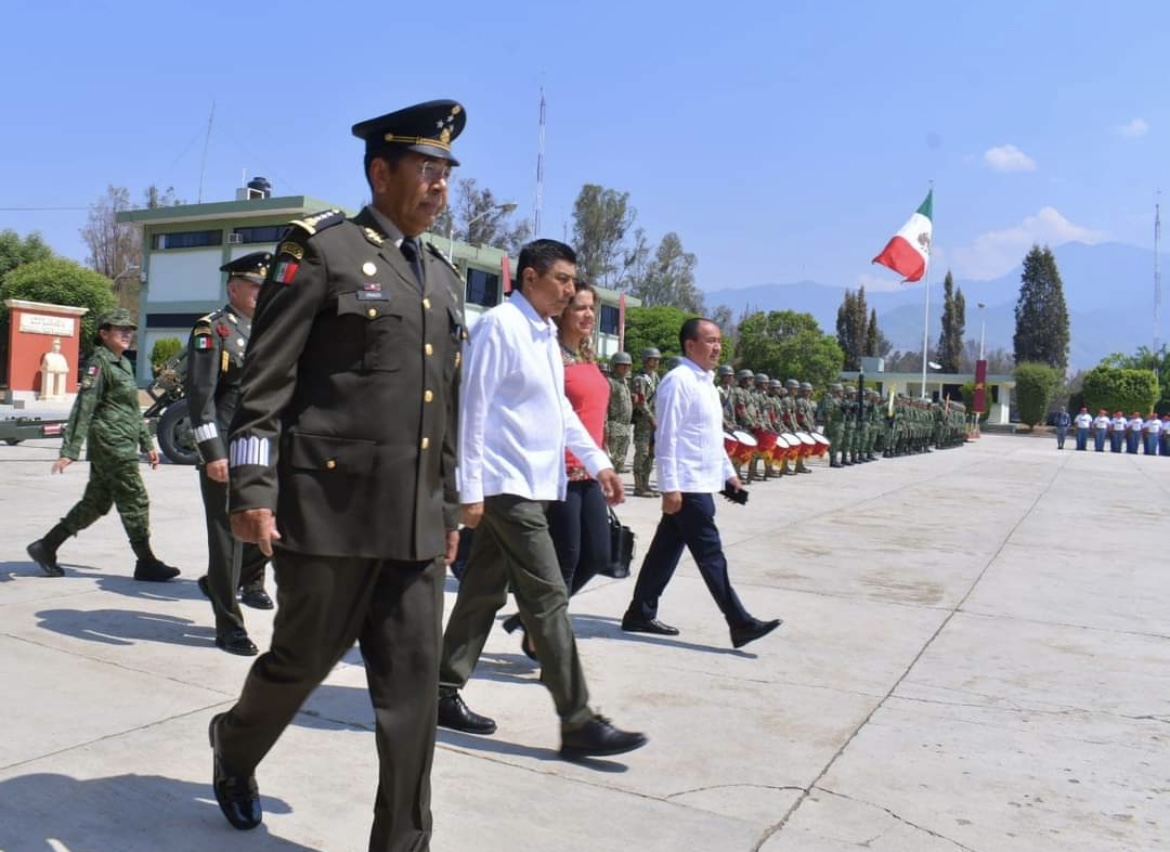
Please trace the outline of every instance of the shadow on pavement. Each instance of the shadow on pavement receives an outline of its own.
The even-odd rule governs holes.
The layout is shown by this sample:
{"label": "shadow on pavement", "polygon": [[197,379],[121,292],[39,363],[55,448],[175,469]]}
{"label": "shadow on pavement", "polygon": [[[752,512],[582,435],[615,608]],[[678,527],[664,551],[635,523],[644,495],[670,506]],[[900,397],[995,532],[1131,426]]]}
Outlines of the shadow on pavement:
{"label": "shadow on pavement", "polygon": [[579,639],[592,638],[601,638],[657,645],[716,654],[754,659],[758,655],[738,649],[691,643],[672,637],[641,633],[628,633],[620,629],[621,619],[584,614],[575,614],[571,616],[575,634]]}
{"label": "shadow on pavement", "polygon": [[[4,815],[0,823],[0,848],[8,852],[117,852],[159,850],[171,852],[194,852],[247,850],[251,852],[325,852],[268,834],[267,826],[241,833],[227,825],[215,801],[210,782],[211,758],[207,758],[208,783],[186,782],[155,775],[123,775],[82,781],[64,775],[43,773],[13,777],[0,782],[0,797]],[[292,812],[286,802],[260,794],[265,813],[284,814]]]}
{"label": "shadow on pavement", "polygon": [[500,739],[496,736],[481,737],[441,728],[437,733],[437,744],[470,751],[488,752],[501,755],[527,758],[542,761],[556,761],[570,762],[578,766],[596,771],[613,774],[620,774],[628,771],[628,765],[616,761],[593,758],[583,758],[570,761],[564,761],[556,750],[523,745]]}
{"label": "shadow on pavement", "polygon": [[148,641],[202,647],[212,646],[214,639],[214,628],[207,626],[198,626],[190,619],[173,616],[127,610],[109,609],[92,610],[57,609],[37,611],[38,627],[79,639],[111,645],[131,645],[141,641]]}

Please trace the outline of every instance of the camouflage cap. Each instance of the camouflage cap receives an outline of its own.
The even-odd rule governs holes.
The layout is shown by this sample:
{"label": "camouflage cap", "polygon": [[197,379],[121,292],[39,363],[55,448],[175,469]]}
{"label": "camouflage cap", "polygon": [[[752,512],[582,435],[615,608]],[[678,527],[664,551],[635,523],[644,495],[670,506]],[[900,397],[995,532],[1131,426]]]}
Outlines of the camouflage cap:
{"label": "camouflage cap", "polygon": [[611,365],[617,366],[618,365],[632,365],[632,357],[626,352],[622,351],[614,354],[610,360]]}
{"label": "camouflage cap", "polygon": [[113,327],[127,327],[137,329],[137,324],[129,311],[124,308],[117,308],[105,312],[99,317],[97,325],[98,329]]}

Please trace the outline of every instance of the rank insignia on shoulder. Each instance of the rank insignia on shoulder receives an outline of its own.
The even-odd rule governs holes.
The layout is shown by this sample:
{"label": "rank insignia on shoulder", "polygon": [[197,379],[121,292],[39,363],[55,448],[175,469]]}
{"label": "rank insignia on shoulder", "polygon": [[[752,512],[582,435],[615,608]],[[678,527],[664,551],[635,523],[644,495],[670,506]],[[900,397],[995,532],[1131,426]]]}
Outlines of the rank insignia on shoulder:
{"label": "rank insignia on shoulder", "polygon": [[292,221],[289,226],[298,228],[310,235],[313,235],[325,229],[341,223],[347,218],[340,209],[333,208],[304,218]]}
{"label": "rank insignia on shoulder", "polygon": [[304,247],[295,242],[289,241],[285,241],[280,244],[277,251],[277,255],[288,255],[298,261],[303,259],[304,253]]}
{"label": "rank insignia on shoulder", "polygon": [[210,334],[204,334],[199,334],[194,337],[194,345],[196,350],[209,350],[214,346]]}
{"label": "rank insignia on shoulder", "polygon": [[431,242],[427,242],[426,247],[430,253],[441,261],[462,281],[463,279],[458,269],[446,255],[441,251]]}

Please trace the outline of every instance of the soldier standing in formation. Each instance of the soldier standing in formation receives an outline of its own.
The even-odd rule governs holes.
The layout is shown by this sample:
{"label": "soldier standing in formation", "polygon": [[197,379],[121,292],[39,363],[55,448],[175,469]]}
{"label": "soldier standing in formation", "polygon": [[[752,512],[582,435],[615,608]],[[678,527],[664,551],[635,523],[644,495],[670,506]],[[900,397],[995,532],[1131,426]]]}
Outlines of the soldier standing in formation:
{"label": "soldier standing in formation", "polygon": [[839,468],[843,466],[842,458],[844,454],[843,433],[844,426],[843,421],[845,413],[843,407],[843,386],[839,383],[832,383],[820,402],[817,413],[817,420],[823,426],[830,444],[829,454],[831,468]]}
{"label": "soldier standing in formation", "polygon": [[605,437],[605,444],[616,473],[623,474],[632,432],[633,407],[630,384],[628,377],[632,364],[631,356],[625,352],[618,352],[610,359],[610,374],[608,378],[610,390]]}
{"label": "soldier standing in formation", "polygon": [[97,344],[87,364],[65,430],[59,457],[52,467],[52,473],[61,473],[80,456],[81,445],[85,442],[90,466],[88,483],[81,499],[45,536],[29,545],[26,552],[48,577],[59,577],[65,575],[56,558],[62,544],[116,507],[137,560],[133,578],[142,581],[168,581],[181,572],[156,558],[150,545],[149,498],[139,471],[140,454],[147,454],[152,470],[159,466],[159,456],[141,413],[138,388],[131,364],[125,356],[137,327],[128,310],[116,309],[103,314],[98,320]]}
{"label": "soldier standing in formation", "polygon": [[650,488],[650,477],[654,465],[653,442],[657,423],[654,412],[654,396],[658,381],[658,370],[661,354],[657,348],[646,348],[642,353],[642,368],[633,376],[631,394],[633,409],[634,457],[633,461],[634,495],[644,497],[656,497],[658,493]]}
{"label": "soldier standing in formation", "polygon": [[[199,478],[205,514],[208,545],[208,572],[197,581],[200,589],[211,602],[216,626],[215,646],[230,653],[249,657],[259,652],[247,634],[239,602],[258,609],[273,609],[273,603],[263,588],[266,558],[255,544],[239,542],[232,536],[227,511],[228,460],[225,440],[239,400],[240,379],[258,293],[273,256],[267,252],[253,252],[223,265],[219,270],[228,273],[227,289],[228,305],[198,320],[188,341],[185,383],[189,417],[200,455]],[[242,591],[237,602],[237,587]]]}
{"label": "soldier standing in formation", "polygon": [[430,777],[435,738],[444,568],[457,549],[456,436],[461,350],[466,335],[460,297],[463,283],[436,247],[418,241],[445,205],[453,160],[451,143],[463,129],[467,114],[455,101],[432,101],[359,123],[352,132],[365,143],[364,171],[374,200],[351,220],[337,209],[296,221],[278,246],[275,261],[260,294],[229,443],[229,509],[233,534],[273,557],[280,604],[269,651],[256,658],[236,705],[211,720],[209,733],[214,753],[214,793],[225,816],[236,829],[254,829],[263,818],[254,770],[311,693],[357,640],[360,646],[374,715],[379,771],[369,852],[426,852],[432,832]]}

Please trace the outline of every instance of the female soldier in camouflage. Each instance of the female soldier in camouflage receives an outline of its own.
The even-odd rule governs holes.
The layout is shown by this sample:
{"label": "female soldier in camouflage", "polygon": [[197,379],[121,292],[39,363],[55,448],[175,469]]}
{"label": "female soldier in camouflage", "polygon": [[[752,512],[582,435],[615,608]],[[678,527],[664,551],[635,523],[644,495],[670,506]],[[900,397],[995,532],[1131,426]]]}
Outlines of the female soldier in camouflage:
{"label": "female soldier in camouflage", "polygon": [[132,340],[136,326],[127,310],[117,309],[103,314],[99,321],[97,344],[83,375],[66,429],[60,454],[51,471],[61,473],[79,457],[81,445],[86,442],[91,474],[82,498],[47,535],[28,546],[27,553],[49,577],[65,575],[56,558],[58,548],[68,539],[109,512],[110,506],[116,506],[137,559],[134,576],[137,581],[167,581],[181,573],[155,557],[150,546],[148,513],[149,501],[138,467],[140,453],[147,453],[152,469],[159,465],[159,456],[140,412],[137,386],[130,363],[123,355]]}

